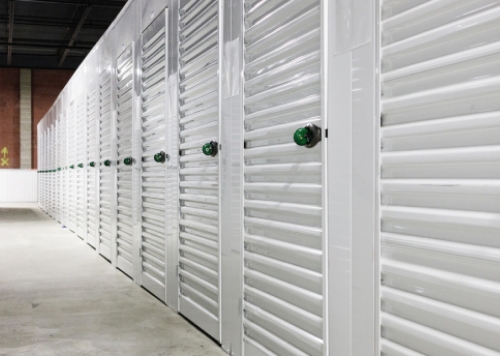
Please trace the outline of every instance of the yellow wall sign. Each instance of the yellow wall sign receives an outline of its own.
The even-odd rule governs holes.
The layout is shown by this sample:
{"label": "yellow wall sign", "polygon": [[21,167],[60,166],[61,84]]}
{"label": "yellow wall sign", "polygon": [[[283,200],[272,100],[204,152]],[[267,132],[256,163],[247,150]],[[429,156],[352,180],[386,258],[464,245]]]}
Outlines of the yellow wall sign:
{"label": "yellow wall sign", "polygon": [[7,147],[4,147],[0,152],[2,156],[1,158],[0,156],[0,166],[9,166],[9,158],[7,157],[8,151]]}

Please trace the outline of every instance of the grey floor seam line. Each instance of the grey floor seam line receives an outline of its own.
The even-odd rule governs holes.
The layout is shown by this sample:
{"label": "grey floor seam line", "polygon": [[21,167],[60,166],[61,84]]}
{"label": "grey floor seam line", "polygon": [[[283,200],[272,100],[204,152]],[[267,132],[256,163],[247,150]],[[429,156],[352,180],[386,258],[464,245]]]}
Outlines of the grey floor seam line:
{"label": "grey floor seam line", "polygon": [[181,317],[134,283],[127,277],[113,267],[75,235],[47,216],[34,204],[0,204],[0,356],[14,355],[27,356],[117,355],[152,355],[195,356],[226,355],[220,347]]}

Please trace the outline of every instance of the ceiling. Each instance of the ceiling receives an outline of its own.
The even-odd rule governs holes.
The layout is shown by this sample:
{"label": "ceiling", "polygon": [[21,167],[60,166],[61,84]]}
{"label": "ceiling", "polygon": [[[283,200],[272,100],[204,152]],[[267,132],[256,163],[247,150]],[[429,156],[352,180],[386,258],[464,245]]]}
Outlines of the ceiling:
{"label": "ceiling", "polygon": [[116,17],[125,4],[127,0],[0,0],[0,67],[6,67],[66,69],[76,69]]}

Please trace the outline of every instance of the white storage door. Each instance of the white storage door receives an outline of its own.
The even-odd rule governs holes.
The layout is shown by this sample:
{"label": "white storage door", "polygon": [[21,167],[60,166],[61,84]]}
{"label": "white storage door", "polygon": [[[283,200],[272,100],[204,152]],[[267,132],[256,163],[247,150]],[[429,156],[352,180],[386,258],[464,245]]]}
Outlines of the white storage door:
{"label": "white storage door", "polygon": [[133,236],[132,229],[132,118],[132,96],[133,92],[132,87],[133,71],[132,46],[129,46],[117,60],[117,151],[118,155],[117,178],[117,234],[116,238],[117,248],[117,266],[131,277],[133,270],[132,257]]}
{"label": "white storage door", "polygon": [[61,223],[66,226],[68,219],[68,208],[69,203],[68,198],[68,183],[67,158],[68,141],[67,140],[67,118],[65,115],[60,122],[61,128],[61,145],[59,146],[60,152],[60,161],[58,165],[58,173],[61,177],[61,198],[62,206]]}
{"label": "white storage door", "polygon": [[70,103],[67,118],[67,122],[68,158],[67,162],[68,196],[68,221],[67,226],[71,231],[76,232],[77,224],[77,176],[75,168],[76,168],[77,155],[76,148],[76,110],[74,101]]}
{"label": "white storage door", "polygon": [[381,63],[381,203],[381,301],[381,354],[387,356],[417,355],[440,356],[500,355],[500,99],[500,2],[484,0],[466,1],[414,1],[400,2],[385,0],[383,4]]}
{"label": "white storage door", "polygon": [[99,126],[99,150],[100,154],[99,175],[99,253],[109,260],[111,259],[111,203],[112,179],[111,144],[111,123],[112,119],[111,108],[111,69],[108,67],[102,71],[99,77]]}
{"label": "white storage door", "polygon": [[[180,286],[179,311],[217,340],[220,340],[219,321],[219,201],[219,157],[216,153],[219,134],[219,81],[218,77],[219,57],[218,33],[219,1],[181,1],[180,6],[179,32],[180,62],[180,196],[180,245],[179,270]],[[213,156],[204,154],[201,147],[213,141]]]}
{"label": "white storage door", "polygon": [[56,218],[57,221],[62,222],[62,215],[63,197],[62,192],[63,194],[63,173],[61,169],[62,157],[62,126],[61,122],[62,120],[62,116],[55,122],[56,138],[55,146],[56,164]]}
{"label": "white storage door", "polygon": [[[325,266],[323,225],[322,142],[315,142],[321,139],[322,116],[321,83],[321,21],[319,0],[282,0],[270,2],[245,1],[245,57],[244,86],[245,95],[244,206],[244,347],[246,355],[325,355],[324,289],[323,284]],[[293,141],[296,133],[298,143],[307,145],[301,147]]]}
{"label": "white storage door", "polygon": [[54,146],[53,134],[54,136],[53,130],[54,130],[52,125],[48,130],[48,189],[48,214],[52,217],[54,217],[54,202],[53,198],[54,190],[54,172],[53,174],[54,166],[53,153],[54,149],[53,144]]}
{"label": "white storage door", "polygon": [[56,146],[55,148],[56,141],[55,137],[56,137],[55,125],[52,125],[50,129],[50,159],[51,165],[50,163],[51,168],[50,179],[50,214],[52,218],[56,219],[56,174],[57,170],[56,159]]}
{"label": "white storage door", "polygon": [[165,130],[166,68],[167,64],[166,49],[166,29],[164,17],[158,19],[143,33],[142,54],[141,112],[142,134],[141,205],[141,231],[142,285],[164,302],[166,297],[166,268],[165,199],[165,162],[167,158],[165,151]]}
{"label": "white storage door", "polygon": [[84,168],[86,164],[86,108],[84,95],[80,94],[77,102],[76,121],[76,141],[73,141],[76,145],[75,175],[76,179],[76,203],[77,207],[76,212],[76,234],[83,239],[86,240],[86,226],[87,222],[86,211],[86,176]]}
{"label": "white storage door", "polygon": [[95,246],[97,241],[96,220],[96,168],[100,164],[96,161],[97,157],[96,139],[97,129],[96,118],[97,114],[96,99],[96,89],[92,86],[87,97],[87,162],[86,166],[87,174],[87,224],[87,241],[91,246]]}

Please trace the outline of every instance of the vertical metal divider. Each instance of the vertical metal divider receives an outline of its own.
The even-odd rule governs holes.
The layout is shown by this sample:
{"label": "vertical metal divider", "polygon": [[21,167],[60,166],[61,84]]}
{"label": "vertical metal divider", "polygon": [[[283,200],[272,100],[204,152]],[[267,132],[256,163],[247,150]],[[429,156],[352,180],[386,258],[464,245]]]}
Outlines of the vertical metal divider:
{"label": "vertical metal divider", "polygon": [[179,194],[178,190],[179,180],[179,113],[178,88],[179,76],[178,69],[179,65],[178,40],[179,0],[169,0],[168,11],[166,11],[167,20],[168,40],[167,57],[168,55],[167,84],[167,116],[166,129],[167,133],[166,148],[166,153],[171,157],[166,163],[166,212],[167,220],[165,225],[167,238],[166,245],[166,266],[167,271],[166,298],[166,304],[174,310],[178,311],[179,299],[178,266],[179,252]]}
{"label": "vertical metal divider", "polygon": [[109,169],[111,169],[111,190],[110,194],[111,198],[110,215],[110,229],[111,233],[110,240],[110,259],[113,266],[117,268],[117,187],[117,73],[116,75],[117,67],[117,55],[112,54],[110,69],[111,68],[110,78],[111,84],[110,92],[111,91],[111,130],[111,151],[110,149],[111,159],[110,157],[112,163]]}
{"label": "vertical metal divider", "polygon": [[219,174],[220,184],[220,212],[219,216],[220,236],[219,250],[220,254],[220,312],[221,346],[224,351],[231,355],[239,356],[243,354],[243,323],[242,316],[243,280],[243,149],[244,141],[243,108],[243,1],[222,0],[221,4],[219,21],[220,41],[220,92],[219,96],[220,104],[220,122],[219,135],[221,144]]}
{"label": "vertical metal divider", "polygon": [[329,355],[329,288],[329,280],[328,267],[329,255],[328,236],[329,238],[328,223],[328,142],[326,133],[328,129],[328,116],[330,113],[330,109],[328,97],[329,93],[328,78],[329,78],[328,61],[330,38],[333,31],[333,25],[331,21],[328,21],[331,4],[328,0],[322,0],[321,5],[321,96],[321,105],[322,127],[324,128],[321,133],[324,144],[322,146],[322,245],[323,257],[322,261],[323,287],[323,355]]}
{"label": "vertical metal divider", "polygon": [[[373,336],[374,340],[373,351],[373,355],[381,355],[381,347],[380,343],[381,329],[380,311],[381,313],[380,296],[381,279],[380,276],[380,266],[381,246],[380,242],[381,224],[380,194],[381,190],[380,185],[381,174],[380,165],[380,149],[381,145],[380,130],[380,125],[378,119],[375,125],[374,140],[376,146],[374,164],[374,184],[375,190],[374,203],[375,215],[374,232],[375,236],[374,243],[374,269],[373,273],[374,287],[374,298],[373,302],[374,314]],[[380,77],[381,61],[381,23],[382,13],[381,0],[374,0],[374,12],[375,16],[374,25],[374,52],[376,69],[375,70],[375,118],[381,118],[381,81]]]}
{"label": "vertical metal divider", "polygon": [[[142,168],[142,137],[141,100],[142,89],[141,80],[142,76],[141,67],[142,40],[141,25],[136,32],[137,37],[132,46],[133,68],[133,75],[132,120],[132,155],[133,159],[132,170],[132,217],[133,245],[132,249],[133,265],[133,280],[138,285],[142,285],[142,262],[141,258],[142,240],[141,236],[142,222],[141,216],[142,212],[142,198],[141,194]],[[137,14],[141,13],[137,10]]]}
{"label": "vertical metal divider", "polygon": [[[164,105],[165,114],[164,118],[165,124],[165,147],[167,150],[168,144],[169,132],[171,129],[168,124],[169,120],[168,110],[169,102],[169,88],[168,75],[170,60],[169,56],[170,52],[169,44],[170,40],[169,36],[170,32],[169,26],[170,22],[169,17],[171,12],[168,7],[164,11],[163,15],[165,18],[165,59],[167,63],[165,65],[165,107]],[[176,285],[177,280],[169,280],[169,275],[170,269],[176,269],[177,262],[173,265],[169,265],[169,249],[167,229],[167,222],[169,218],[169,211],[165,206],[165,274],[165,294],[164,299],[166,304],[168,305],[168,292],[171,287]],[[168,164],[170,160],[166,158],[166,161],[164,165],[165,183],[165,205],[168,205],[168,191],[167,186],[168,188]],[[168,150],[164,154],[171,156],[170,152]]]}
{"label": "vertical metal divider", "polygon": [[[223,275],[222,266],[222,186],[221,181],[223,176],[221,164],[222,162],[222,122],[222,80],[223,72],[225,73],[223,62],[223,40],[224,36],[223,33],[225,28],[224,19],[224,0],[219,0],[218,3],[218,59],[218,111],[218,130],[219,152],[217,156],[218,164],[218,230],[219,228],[218,237],[218,304],[219,336],[218,340],[221,341],[222,327],[221,317],[222,313],[222,273]],[[225,144],[223,148],[227,148]]]}

